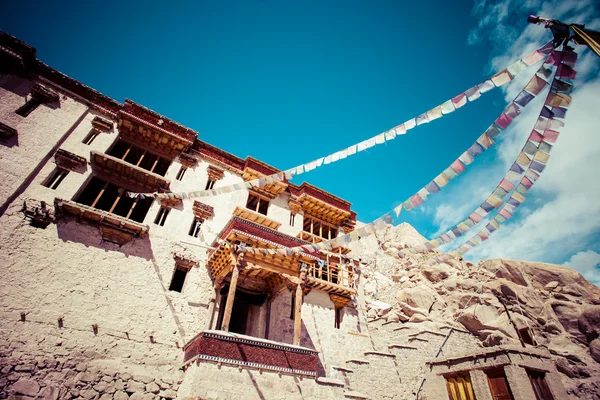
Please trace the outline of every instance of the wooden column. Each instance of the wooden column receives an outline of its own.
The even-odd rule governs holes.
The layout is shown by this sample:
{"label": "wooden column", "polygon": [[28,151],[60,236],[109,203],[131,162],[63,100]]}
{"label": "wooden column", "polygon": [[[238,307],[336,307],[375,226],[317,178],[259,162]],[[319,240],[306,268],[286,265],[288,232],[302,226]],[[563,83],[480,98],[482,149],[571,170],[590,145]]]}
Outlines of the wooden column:
{"label": "wooden column", "polygon": [[294,334],[293,345],[300,345],[301,331],[301,310],[303,299],[302,287],[299,283],[296,287],[295,298],[294,323]]}
{"label": "wooden column", "polygon": [[215,297],[210,300],[209,303],[207,323],[205,329],[208,330],[212,329],[213,324],[216,305],[216,303],[219,299],[220,297],[219,295],[222,285],[221,281],[214,284]]}
{"label": "wooden column", "polygon": [[242,256],[242,253],[237,259],[234,265],[230,282],[224,313],[222,325],[222,330],[229,331],[229,327],[235,295],[237,283],[238,279]]}

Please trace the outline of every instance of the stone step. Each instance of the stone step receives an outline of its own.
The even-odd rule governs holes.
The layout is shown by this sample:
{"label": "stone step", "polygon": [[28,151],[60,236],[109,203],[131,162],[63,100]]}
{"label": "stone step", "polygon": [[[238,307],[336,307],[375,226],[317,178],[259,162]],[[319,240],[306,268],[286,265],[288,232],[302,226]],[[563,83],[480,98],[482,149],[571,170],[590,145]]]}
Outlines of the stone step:
{"label": "stone step", "polygon": [[344,393],[344,395],[346,398],[355,399],[370,399],[369,397],[357,391],[348,391]]}
{"label": "stone step", "polygon": [[371,363],[367,360],[361,359],[350,359],[345,361],[347,362],[345,363],[362,364],[369,364]]}

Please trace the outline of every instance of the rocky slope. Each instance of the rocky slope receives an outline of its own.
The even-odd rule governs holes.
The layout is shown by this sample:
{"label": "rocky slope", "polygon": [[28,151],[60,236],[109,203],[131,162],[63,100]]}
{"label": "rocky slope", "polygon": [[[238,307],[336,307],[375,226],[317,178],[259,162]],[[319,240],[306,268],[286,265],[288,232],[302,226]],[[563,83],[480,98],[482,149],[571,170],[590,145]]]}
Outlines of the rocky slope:
{"label": "rocky slope", "polygon": [[398,251],[408,246],[420,243],[425,240],[414,228],[405,223],[395,227],[389,227],[352,245],[352,256],[361,258],[365,265],[363,269],[363,288],[366,300],[367,317],[371,320],[385,319],[402,324],[448,324],[467,330],[478,337],[483,347],[504,344],[518,344],[531,340],[550,351],[570,395],[575,398],[600,399],[600,289],[587,281],[581,274],[564,266],[499,259],[487,260],[476,265],[458,258],[442,263],[436,261],[436,250],[423,254],[412,254]]}

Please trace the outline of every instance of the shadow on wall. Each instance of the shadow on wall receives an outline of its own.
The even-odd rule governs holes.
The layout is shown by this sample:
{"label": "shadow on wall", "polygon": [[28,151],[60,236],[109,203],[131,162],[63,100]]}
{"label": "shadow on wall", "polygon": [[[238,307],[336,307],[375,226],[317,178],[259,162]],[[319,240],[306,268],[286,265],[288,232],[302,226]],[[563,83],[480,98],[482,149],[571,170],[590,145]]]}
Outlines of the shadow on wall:
{"label": "shadow on wall", "polygon": [[[301,336],[300,345],[312,349],[317,349],[303,321],[302,320],[301,327]],[[321,356],[318,359],[318,376],[325,376],[326,372],[322,362]],[[293,336],[293,330],[292,333]]]}
{"label": "shadow on wall", "polygon": [[103,240],[98,226],[92,226],[84,222],[71,220],[69,216],[67,220],[62,220],[57,223],[57,227],[58,237],[65,242],[69,242],[80,243],[87,247],[93,247],[101,249],[108,253],[113,251],[122,253],[127,257],[139,257],[148,261],[152,259],[154,255],[149,237],[139,238],[134,238],[129,242],[121,246],[121,245]]}

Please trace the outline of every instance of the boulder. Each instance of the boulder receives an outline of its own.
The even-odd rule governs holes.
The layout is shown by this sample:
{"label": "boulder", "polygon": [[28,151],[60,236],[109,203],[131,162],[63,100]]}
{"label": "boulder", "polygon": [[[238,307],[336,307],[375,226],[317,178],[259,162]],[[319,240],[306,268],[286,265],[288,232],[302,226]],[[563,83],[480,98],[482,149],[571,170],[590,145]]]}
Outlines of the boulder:
{"label": "boulder", "polygon": [[375,309],[376,314],[379,316],[383,315],[389,311],[392,307],[391,305],[382,301],[376,300],[368,302],[368,307],[370,307],[370,311]]}
{"label": "boulder", "polygon": [[600,337],[600,306],[590,306],[585,308],[579,317],[577,322],[579,331],[584,335],[589,342],[590,342]]}
{"label": "boulder", "polygon": [[559,286],[559,282],[555,281],[552,281],[548,283],[543,287],[547,290],[552,291],[558,287]]}
{"label": "boulder", "polygon": [[592,357],[596,362],[600,363],[600,339],[595,339],[590,343],[589,347],[590,353]]}
{"label": "boulder", "polygon": [[129,400],[129,395],[125,392],[121,391],[117,391],[113,396],[113,400]]}
{"label": "boulder", "polygon": [[421,272],[426,279],[433,283],[437,283],[449,277],[450,275],[447,270],[441,267],[432,267],[430,268],[422,269]]}
{"label": "boulder", "polygon": [[499,278],[503,278],[522,286],[527,286],[527,283],[521,271],[522,267],[521,262],[510,260],[498,259],[494,259],[481,264],[484,268],[493,273]]}
{"label": "boulder", "polygon": [[575,339],[582,343],[587,344],[587,340],[585,336],[579,329],[579,324],[578,320],[581,313],[581,306],[574,303],[561,301],[555,301],[550,304],[560,323],[566,331],[572,335]]}
{"label": "boulder", "polygon": [[427,314],[433,303],[437,301],[437,293],[428,287],[423,285],[415,287],[409,288],[405,288],[398,291],[396,297],[398,303],[405,303],[409,306],[426,310]]}
{"label": "boulder", "polygon": [[28,396],[36,396],[40,390],[40,386],[36,381],[28,379],[20,379],[12,385],[10,389],[18,394],[22,394]]}

